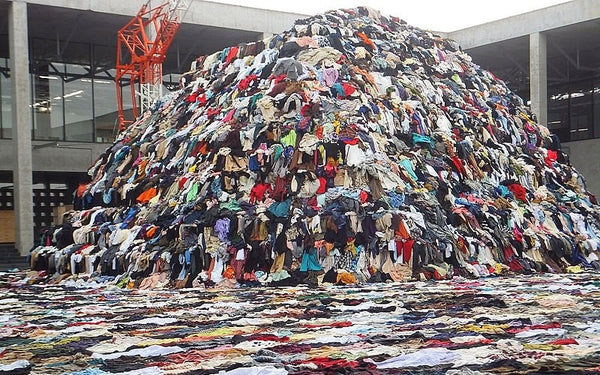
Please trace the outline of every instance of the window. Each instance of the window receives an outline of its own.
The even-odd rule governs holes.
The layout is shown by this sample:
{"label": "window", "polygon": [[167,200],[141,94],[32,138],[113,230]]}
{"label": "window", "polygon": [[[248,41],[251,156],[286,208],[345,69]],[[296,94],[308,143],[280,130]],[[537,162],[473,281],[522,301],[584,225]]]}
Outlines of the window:
{"label": "window", "polygon": [[0,58],[0,134],[0,138],[12,138],[12,111],[11,107],[12,103],[11,96],[12,98],[11,89],[11,80],[9,74],[8,65],[9,61],[5,58]]}
{"label": "window", "polygon": [[[117,104],[115,90],[115,81],[108,78],[94,78],[94,101],[96,136],[95,142],[112,142],[118,130],[117,113]],[[114,75],[114,70],[109,71]]]}
{"label": "window", "polygon": [[593,115],[592,96],[593,98],[592,82],[587,80],[572,84],[570,92],[570,141],[587,139],[593,137]]}
{"label": "window", "polygon": [[567,142],[588,139],[596,137],[600,137],[600,89],[600,82],[591,78],[557,84],[548,87],[548,128],[554,133],[558,135],[562,142]]}
{"label": "window", "polygon": [[32,75],[33,93],[32,111],[33,123],[33,138],[37,140],[64,140],[63,87],[63,81],[60,76],[56,75],[56,70],[64,67],[59,64],[47,64],[43,69],[39,69],[45,72]]}
{"label": "window", "polygon": [[90,67],[70,64],[66,64],[66,74],[64,78],[64,90],[65,120],[65,126],[66,140],[72,141],[94,142],[94,124],[92,102],[92,78],[79,78],[83,76],[90,76]]}
{"label": "window", "polygon": [[566,142],[570,140],[569,97],[569,90],[568,83],[557,85],[548,88],[548,116],[547,125],[549,129],[559,137],[561,141]]}

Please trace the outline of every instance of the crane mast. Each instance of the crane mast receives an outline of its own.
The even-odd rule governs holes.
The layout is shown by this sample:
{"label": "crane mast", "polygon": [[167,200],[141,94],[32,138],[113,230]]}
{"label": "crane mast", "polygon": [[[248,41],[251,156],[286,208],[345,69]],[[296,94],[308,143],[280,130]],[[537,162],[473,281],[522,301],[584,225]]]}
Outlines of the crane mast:
{"label": "crane mast", "polygon": [[[169,0],[155,7],[150,6],[152,1],[148,0],[134,17],[118,31],[117,49],[116,74],[115,78],[119,128],[121,132],[141,114],[150,108],[156,99],[162,96],[162,64],[165,60],[167,51],[179,28],[183,17],[189,6],[189,0]],[[123,92],[128,84],[132,107],[132,118],[125,118],[124,98]]]}

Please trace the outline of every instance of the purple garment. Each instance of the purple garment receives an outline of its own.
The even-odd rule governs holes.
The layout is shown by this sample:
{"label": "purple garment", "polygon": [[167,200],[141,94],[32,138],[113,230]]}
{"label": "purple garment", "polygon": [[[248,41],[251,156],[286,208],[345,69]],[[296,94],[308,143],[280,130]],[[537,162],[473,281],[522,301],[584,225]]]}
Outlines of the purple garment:
{"label": "purple garment", "polygon": [[331,87],[334,83],[336,83],[339,77],[339,73],[337,69],[333,68],[324,68],[322,72],[323,81],[327,87]]}
{"label": "purple garment", "polygon": [[224,242],[227,241],[230,228],[230,219],[228,218],[222,218],[218,220],[217,220],[214,227],[214,230],[217,235],[219,239],[219,240]]}

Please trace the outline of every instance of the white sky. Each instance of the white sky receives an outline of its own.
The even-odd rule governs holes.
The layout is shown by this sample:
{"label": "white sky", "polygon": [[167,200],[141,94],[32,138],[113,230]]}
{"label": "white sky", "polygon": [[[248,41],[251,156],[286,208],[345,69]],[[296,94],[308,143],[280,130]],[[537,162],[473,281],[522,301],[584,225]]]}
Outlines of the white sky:
{"label": "white sky", "polygon": [[383,14],[400,17],[412,25],[430,30],[448,32],[519,14],[565,2],[570,0],[503,0],[499,1],[481,0],[210,0],[217,2],[241,5],[252,7],[286,11],[312,15],[333,9],[353,7],[360,5],[365,5],[380,10]]}

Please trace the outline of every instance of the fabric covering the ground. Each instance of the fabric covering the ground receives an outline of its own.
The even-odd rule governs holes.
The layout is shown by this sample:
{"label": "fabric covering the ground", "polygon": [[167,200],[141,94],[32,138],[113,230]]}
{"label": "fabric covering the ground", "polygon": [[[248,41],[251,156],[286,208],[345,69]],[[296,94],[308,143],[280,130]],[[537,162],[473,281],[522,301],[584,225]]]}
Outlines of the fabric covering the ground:
{"label": "fabric covering the ground", "polygon": [[229,290],[170,289],[149,291],[120,289],[113,286],[96,288],[52,285],[23,285],[20,275],[4,274],[0,279],[0,374],[58,374],[103,375],[117,373],[148,375],[163,374],[235,374],[279,375],[288,374],[495,374],[556,373],[587,374],[600,373],[600,276],[591,274],[517,276],[513,278],[455,279],[451,281],[373,284],[358,288],[347,286],[279,288],[244,288]]}

